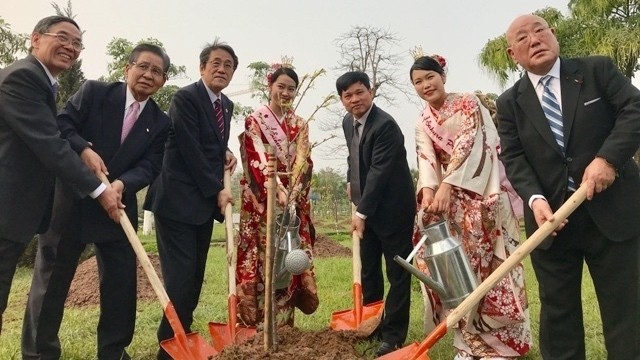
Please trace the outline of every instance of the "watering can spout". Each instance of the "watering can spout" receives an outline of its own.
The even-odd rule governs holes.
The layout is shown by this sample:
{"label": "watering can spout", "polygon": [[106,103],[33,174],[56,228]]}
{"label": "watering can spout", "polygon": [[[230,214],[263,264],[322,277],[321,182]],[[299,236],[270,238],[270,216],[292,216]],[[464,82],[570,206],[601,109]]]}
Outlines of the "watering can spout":
{"label": "watering can spout", "polygon": [[446,292],[444,286],[431,278],[413,266],[404,259],[398,255],[394,256],[394,261],[406,270],[415,276],[426,285],[437,293],[440,297],[445,298],[446,296]]}

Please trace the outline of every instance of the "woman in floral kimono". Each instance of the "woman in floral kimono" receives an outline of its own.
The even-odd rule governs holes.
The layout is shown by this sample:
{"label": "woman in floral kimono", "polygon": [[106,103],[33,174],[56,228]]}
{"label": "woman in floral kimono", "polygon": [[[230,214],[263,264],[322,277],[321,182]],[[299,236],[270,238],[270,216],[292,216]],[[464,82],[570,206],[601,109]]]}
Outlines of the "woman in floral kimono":
{"label": "woman in floral kimono", "polygon": [[[301,247],[312,260],[315,231],[310,216],[310,206],[308,197],[312,171],[312,164],[307,122],[292,111],[292,104],[298,88],[298,75],[290,68],[281,66],[267,76],[270,99],[269,104],[261,107],[245,119],[245,131],[240,136],[241,155],[245,174],[241,180],[242,196],[239,240],[237,247],[237,275],[238,319],[241,323],[249,325],[260,325],[263,321],[264,313],[266,226],[266,209],[267,155],[265,149],[267,145],[275,148],[277,160],[277,204],[283,209],[290,209],[293,205],[296,214],[300,219],[299,233],[301,241]],[[276,305],[276,325],[293,325],[294,307],[298,307],[305,314],[312,314],[318,306],[317,290],[312,266],[300,275],[294,276],[287,287],[276,289],[275,299]]]}
{"label": "woman in floral kimono", "polygon": [[[504,175],[501,182],[501,164],[498,158],[499,142],[496,129],[488,111],[474,94],[446,93],[444,86],[446,79],[445,68],[446,62],[441,56],[423,56],[417,59],[410,70],[410,78],[419,96],[426,101],[426,107],[417,120],[416,133],[419,178],[417,188],[418,209],[424,209],[423,222],[425,226],[439,219],[440,215],[460,226],[462,234],[458,234],[478,281],[483,281],[509,256],[519,243],[520,229],[507,193],[509,185]],[[458,323],[454,330],[454,346],[459,350],[455,360],[470,359],[501,359],[518,357],[528,352],[531,340],[527,298],[524,280],[523,266],[520,264],[486,294],[474,311]],[[426,313],[425,327],[443,320],[446,315],[436,294],[423,286]],[[421,256],[417,256],[418,267],[425,272],[427,267]],[[421,236],[417,231],[414,241]]]}

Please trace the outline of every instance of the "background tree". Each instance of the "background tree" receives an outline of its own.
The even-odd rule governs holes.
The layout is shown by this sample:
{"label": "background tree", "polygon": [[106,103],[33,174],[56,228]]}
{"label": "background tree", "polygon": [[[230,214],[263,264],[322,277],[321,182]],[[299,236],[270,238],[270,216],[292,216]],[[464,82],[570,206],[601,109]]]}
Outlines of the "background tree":
{"label": "background tree", "polygon": [[351,28],[351,30],[338,36],[335,40],[340,56],[337,69],[344,72],[349,71],[363,71],[369,75],[374,96],[383,99],[391,105],[395,102],[395,91],[408,96],[409,92],[405,81],[400,81],[397,74],[398,68],[401,63],[401,54],[396,50],[401,39],[398,35],[388,30],[372,26],[362,26],[358,25]]}
{"label": "background tree", "polygon": [[[339,35],[334,41],[338,49],[340,59],[335,69],[341,73],[349,71],[361,71],[366,73],[370,78],[374,99],[383,101],[390,105],[395,105],[398,93],[411,103],[416,103],[416,98],[412,95],[413,89],[409,87],[404,70],[400,76],[399,70],[403,63],[402,58],[408,51],[400,51],[398,47],[402,39],[396,34],[387,29],[371,26],[355,25],[347,32]],[[340,104],[328,109],[328,114],[319,124],[322,131],[341,132],[344,110]],[[327,159],[345,159],[347,150],[346,144],[340,136],[334,136],[341,140],[328,143],[321,155]]]}
{"label": "background tree", "polygon": [[312,186],[311,184],[312,193],[310,196],[312,202],[314,217],[334,220],[336,234],[344,229],[340,226],[339,220],[349,216],[351,210],[349,201],[346,196],[346,180],[344,175],[331,168],[326,168],[314,173],[312,177]]}
{"label": "background tree", "polygon": [[[129,55],[135,46],[141,43],[150,43],[158,46],[164,48],[162,42],[154,38],[149,38],[138,41],[135,45],[129,40],[122,38],[113,38],[107,46],[107,53],[113,60],[107,65],[108,73],[106,76],[101,76],[98,80],[109,82],[120,81],[124,81],[124,69],[127,64]],[[177,85],[165,85],[156,92],[152,97],[163,111],[167,111],[169,107],[172,98],[179,88]],[[182,78],[186,78],[186,67],[182,65],[179,66],[172,63],[167,72],[168,79]]]}
{"label": "background tree", "polygon": [[27,50],[26,42],[28,38],[28,34],[15,33],[11,31],[11,26],[0,17],[0,68],[3,68],[18,60],[19,56],[26,54]]}

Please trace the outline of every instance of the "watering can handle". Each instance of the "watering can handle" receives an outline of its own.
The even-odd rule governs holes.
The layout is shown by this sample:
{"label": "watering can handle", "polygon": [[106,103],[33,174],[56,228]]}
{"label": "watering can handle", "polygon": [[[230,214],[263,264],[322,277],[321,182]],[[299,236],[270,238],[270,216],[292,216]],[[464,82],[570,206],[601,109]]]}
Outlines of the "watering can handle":
{"label": "watering can handle", "polygon": [[[417,219],[416,220],[418,228],[420,231],[424,230],[424,223],[422,219],[424,214],[424,208],[422,208],[418,211],[417,215]],[[454,227],[458,234],[458,235],[462,235],[462,231],[460,227],[457,223],[450,221],[449,220],[449,225],[450,223],[452,227]],[[439,214],[439,217],[441,221],[446,221],[446,219],[443,214]]]}

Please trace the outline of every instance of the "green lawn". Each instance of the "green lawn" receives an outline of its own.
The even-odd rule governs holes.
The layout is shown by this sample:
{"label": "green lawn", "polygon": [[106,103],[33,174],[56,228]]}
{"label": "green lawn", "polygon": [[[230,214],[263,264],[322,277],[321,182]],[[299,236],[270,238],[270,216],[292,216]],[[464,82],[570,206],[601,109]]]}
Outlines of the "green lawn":
{"label": "green lawn", "polygon": [[[351,308],[351,258],[325,258],[315,260],[320,300],[320,306],[314,315],[306,316],[300,313],[296,314],[296,325],[302,329],[317,330],[326,328],[333,311]],[[207,325],[208,321],[226,322],[226,290],[225,251],[223,246],[219,246],[224,239],[223,226],[216,225],[213,238],[216,243],[211,247],[201,302],[195,314],[195,327],[205,339],[209,340]],[[80,360],[95,359],[96,343],[95,333],[98,311],[97,307],[89,308],[67,308],[60,334],[63,350],[62,360]],[[3,331],[0,337],[0,360],[20,359],[20,333],[24,308],[31,276],[31,271],[27,269],[18,269],[9,299],[9,306],[4,315]],[[158,302],[139,302],[135,337],[128,351],[134,359],[153,359],[157,348],[155,333],[162,312]],[[598,309],[592,284],[585,269],[583,301],[587,339],[587,359],[602,359],[607,357],[604,348]],[[540,359],[537,347],[537,320],[539,312],[539,304],[537,286],[529,261],[525,262],[533,332],[534,348],[524,359]],[[411,319],[408,341],[421,341],[426,335],[422,328],[423,305],[418,283],[414,278],[412,298]],[[453,359],[454,353],[451,344],[451,336],[446,336],[429,353],[431,359]],[[151,236],[142,239],[148,251],[155,251],[155,238]],[[348,246],[350,241],[348,233],[342,233],[332,237]],[[364,343],[358,347],[365,349],[376,345]]]}

